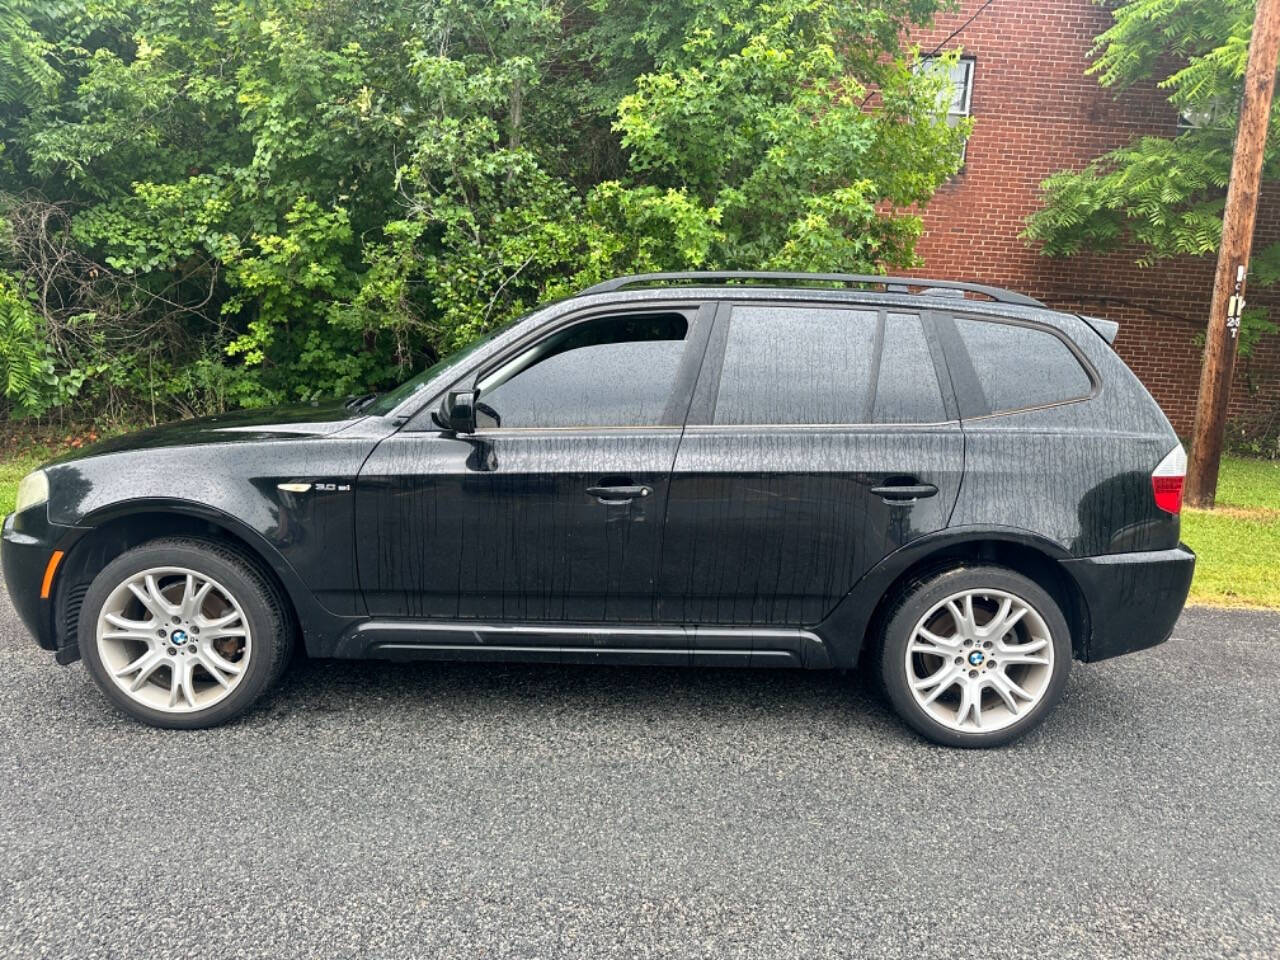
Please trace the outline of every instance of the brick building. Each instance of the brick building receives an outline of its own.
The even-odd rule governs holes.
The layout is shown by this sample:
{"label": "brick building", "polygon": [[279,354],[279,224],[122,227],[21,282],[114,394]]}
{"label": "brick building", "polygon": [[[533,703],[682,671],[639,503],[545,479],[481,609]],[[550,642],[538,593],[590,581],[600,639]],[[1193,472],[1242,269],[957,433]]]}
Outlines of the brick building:
{"label": "brick building", "polygon": [[[1093,39],[1111,23],[1110,13],[1089,0],[990,0],[963,0],[958,11],[938,18],[935,27],[914,37],[923,50],[961,48],[966,63],[953,74],[957,88],[954,110],[971,112],[977,122],[967,147],[964,169],[937,193],[924,212],[925,232],[917,248],[925,264],[919,275],[976,280],[1017,289],[1058,308],[1107,317],[1121,322],[1116,348],[1159,401],[1181,435],[1190,434],[1200,371],[1202,338],[1215,268],[1211,257],[1168,260],[1146,269],[1135,266],[1133,252],[1054,259],[1044,257],[1019,237],[1027,216],[1040,206],[1039,183],[1056,170],[1082,167],[1091,159],[1142,134],[1172,135],[1178,122],[1175,110],[1155,88],[1108,91],[1084,73]],[[1252,356],[1237,361],[1229,418],[1239,425],[1273,422],[1280,407],[1280,336],[1271,335],[1256,346]],[[1255,245],[1280,238],[1280,207],[1263,203]],[[1256,287],[1249,295],[1250,303],[1280,306],[1280,293],[1262,294]]]}

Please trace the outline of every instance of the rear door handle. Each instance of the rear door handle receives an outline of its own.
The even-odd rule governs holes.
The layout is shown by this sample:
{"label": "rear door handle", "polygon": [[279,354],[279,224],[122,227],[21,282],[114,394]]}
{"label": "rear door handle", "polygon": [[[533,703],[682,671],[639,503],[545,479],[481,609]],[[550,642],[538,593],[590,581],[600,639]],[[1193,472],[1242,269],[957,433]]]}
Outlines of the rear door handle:
{"label": "rear door handle", "polygon": [[915,484],[891,484],[872,487],[871,492],[889,502],[912,502],[918,499],[931,497],[937,494],[938,490],[935,485],[923,483]]}
{"label": "rear door handle", "polygon": [[605,504],[620,504],[629,502],[637,498],[649,496],[652,492],[652,487],[641,485],[621,485],[617,486],[596,486],[588,487],[586,492]]}

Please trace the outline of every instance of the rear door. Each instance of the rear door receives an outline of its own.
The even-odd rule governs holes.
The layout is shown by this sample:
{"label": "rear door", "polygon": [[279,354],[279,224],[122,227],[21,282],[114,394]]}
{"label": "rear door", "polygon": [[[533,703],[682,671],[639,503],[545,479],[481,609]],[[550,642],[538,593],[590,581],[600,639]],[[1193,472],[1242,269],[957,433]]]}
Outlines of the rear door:
{"label": "rear door", "polygon": [[[906,310],[813,303],[772,301],[720,305],[671,478],[659,594],[659,614],[663,620],[703,625],[803,626],[819,623],[865,572],[887,554],[913,539],[946,526],[958,493],[964,465],[964,443],[944,362],[929,317]],[[741,644],[741,635],[700,628],[694,650]],[[760,630],[755,651],[787,641],[788,633]]]}

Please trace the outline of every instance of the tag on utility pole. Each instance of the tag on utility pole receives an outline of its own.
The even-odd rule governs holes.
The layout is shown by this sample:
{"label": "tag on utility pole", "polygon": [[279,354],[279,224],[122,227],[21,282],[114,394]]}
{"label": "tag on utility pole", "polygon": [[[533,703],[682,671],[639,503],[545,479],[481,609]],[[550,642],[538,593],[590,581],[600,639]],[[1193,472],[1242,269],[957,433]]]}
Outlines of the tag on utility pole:
{"label": "tag on utility pole", "polygon": [[1244,304],[1244,300],[1238,295],[1233,295],[1229,298],[1227,318],[1227,326],[1233,339],[1238,336]]}
{"label": "tag on utility pole", "polygon": [[1235,285],[1235,292],[1229,297],[1226,324],[1231,337],[1235,339],[1238,335],[1245,303],[1241,295],[1241,290],[1245,275],[1245,268],[1242,264],[1237,266]]}

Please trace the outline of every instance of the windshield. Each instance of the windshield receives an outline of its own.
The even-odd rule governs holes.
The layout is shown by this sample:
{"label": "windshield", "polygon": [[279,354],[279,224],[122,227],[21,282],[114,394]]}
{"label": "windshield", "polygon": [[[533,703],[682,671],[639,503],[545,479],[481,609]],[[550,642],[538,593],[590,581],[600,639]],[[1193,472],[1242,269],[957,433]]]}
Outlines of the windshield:
{"label": "windshield", "polygon": [[472,354],[508,328],[512,324],[506,324],[478,340],[438,361],[418,374],[386,393],[381,395],[367,408],[366,412],[376,415],[386,415],[406,400],[421,390],[430,382]]}

